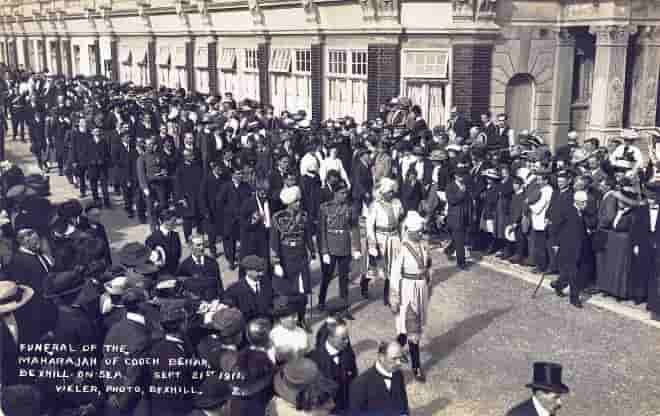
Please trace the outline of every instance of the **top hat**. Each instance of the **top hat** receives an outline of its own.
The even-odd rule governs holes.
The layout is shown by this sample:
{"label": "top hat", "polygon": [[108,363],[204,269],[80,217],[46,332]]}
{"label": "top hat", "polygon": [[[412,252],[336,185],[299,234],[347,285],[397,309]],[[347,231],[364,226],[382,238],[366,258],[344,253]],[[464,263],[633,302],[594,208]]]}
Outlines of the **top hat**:
{"label": "top hat", "polygon": [[321,377],[321,373],[317,365],[313,360],[306,358],[301,358],[289,362],[277,373],[274,379],[274,389],[277,395],[291,404],[296,404],[298,396],[306,387],[318,381]]}
{"label": "top hat", "polygon": [[29,302],[34,294],[34,290],[28,286],[18,285],[12,281],[4,280],[6,281],[0,281],[0,314],[6,314],[15,311]]}
{"label": "top hat", "polygon": [[525,386],[529,388],[542,390],[562,394],[567,394],[570,390],[562,381],[562,366],[558,364],[546,362],[535,362],[533,365],[533,381]]}

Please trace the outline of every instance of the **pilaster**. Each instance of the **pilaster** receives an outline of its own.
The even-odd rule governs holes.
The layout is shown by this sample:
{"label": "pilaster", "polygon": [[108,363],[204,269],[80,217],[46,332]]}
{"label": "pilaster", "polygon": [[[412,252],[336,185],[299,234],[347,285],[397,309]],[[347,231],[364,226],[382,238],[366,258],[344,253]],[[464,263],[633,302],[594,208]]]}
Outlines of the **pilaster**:
{"label": "pilaster", "polygon": [[638,51],[637,58],[634,64],[633,72],[631,102],[631,113],[630,115],[631,127],[641,130],[645,130],[654,129],[656,118],[658,82],[658,69],[660,66],[660,27],[656,26],[646,26],[640,28],[637,44],[635,45]]}
{"label": "pilaster", "polygon": [[596,53],[594,69],[594,80],[593,91],[590,109],[591,113],[588,130],[589,136],[601,139],[601,143],[606,143],[610,138],[617,137],[623,125],[624,93],[625,87],[627,49],[630,37],[635,31],[637,27],[625,26],[592,26],[589,31],[596,36]]}
{"label": "pilaster", "polygon": [[553,74],[552,111],[552,115],[550,141],[549,145],[553,150],[562,145],[566,144],[570,122],[573,79],[573,72],[575,56],[575,38],[565,27],[555,31],[556,37],[555,62]]}

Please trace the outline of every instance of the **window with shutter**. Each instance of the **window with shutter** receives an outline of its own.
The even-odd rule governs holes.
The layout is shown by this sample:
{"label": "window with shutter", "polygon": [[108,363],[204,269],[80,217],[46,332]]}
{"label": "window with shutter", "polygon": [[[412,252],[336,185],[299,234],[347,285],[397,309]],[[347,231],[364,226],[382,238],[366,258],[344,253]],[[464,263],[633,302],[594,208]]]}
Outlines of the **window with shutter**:
{"label": "window with shutter", "polygon": [[244,64],[243,71],[258,71],[258,66],[257,49],[254,48],[250,49],[244,49]]}
{"label": "window with shutter", "polygon": [[338,75],[343,75],[347,73],[347,55],[346,51],[338,51],[334,50],[329,52],[328,57],[328,70],[329,74]]}
{"label": "window with shutter", "polygon": [[449,52],[446,50],[423,50],[418,51],[404,51],[404,76],[408,78],[431,78],[446,79],[448,76],[448,62]]}
{"label": "window with shutter", "polygon": [[223,48],[220,57],[218,68],[225,71],[230,71],[235,70],[236,62],[236,50],[232,48]]}
{"label": "window with shutter", "polygon": [[270,72],[286,73],[291,71],[291,49],[285,49],[275,48],[271,50],[270,69],[269,67]]}

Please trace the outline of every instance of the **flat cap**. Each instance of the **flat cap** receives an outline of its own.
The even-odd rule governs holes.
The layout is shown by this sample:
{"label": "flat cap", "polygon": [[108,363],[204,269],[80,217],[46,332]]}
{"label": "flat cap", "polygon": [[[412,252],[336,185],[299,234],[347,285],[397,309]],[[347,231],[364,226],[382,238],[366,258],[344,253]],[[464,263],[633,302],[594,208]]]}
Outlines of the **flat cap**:
{"label": "flat cap", "polygon": [[254,255],[245,256],[241,262],[241,265],[246,271],[251,270],[259,272],[264,272],[266,269],[266,260],[261,257]]}
{"label": "flat cap", "polygon": [[235,308],[224,308],[216,312],[213,316],[211,322],[211,326],[218,332],[220,336],[224,338],[232,336],[242,331],[245,325],[244,317],[241,311]]}

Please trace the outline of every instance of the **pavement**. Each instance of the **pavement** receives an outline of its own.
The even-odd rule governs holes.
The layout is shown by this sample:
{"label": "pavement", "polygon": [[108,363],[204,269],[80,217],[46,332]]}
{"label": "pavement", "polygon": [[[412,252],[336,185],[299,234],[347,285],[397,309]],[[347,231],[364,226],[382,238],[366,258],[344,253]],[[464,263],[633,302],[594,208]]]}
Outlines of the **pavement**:
{"label": "pavement", "polygon": [[[460,271],[434,245],[430,313],[422,343],[422,364],[428,377],[425,385],[415,382],[407,368],[405,374],[412,416],[501,416],[517,403],[528,398],[530,393],[525,384],[531,382],[533,361],[552,361],[564,365],[563,379],[572,391],[562,401],[564,406],[557,415],[602,416],[658,416],[660,408],[660,330],[643,309],[597,296],[590,298],[582,311],[572,307],[566,298],[557,298],[550,289],[548,278],[534,300],[531,295],[539,278],[523,268],[517,268],[491,258],[482,258],[466,271]],[[350,299],[354,302],[352,312],[357,319],[350,324],[351,336],[361,372],[372,365],[376,357],[377,341],[392,339],[396,336],[392,314],[380,301],[382,283],[372,284],[370,301],[361,300],[358,284],[356,280],[351,284]],[[113,196],[114,208],[103,211],[101,220],[107,228],[113,251],[130,241],[145,241],[149,228],[125,217],[118,196]],[[8,156],[28,173],[37,172],[27,144],[7,141]],[[78,197],[78,191],[62,177],[50,173],[52,197],[54,203]],[[229,270],[222,256],[219,260],[225,287],[237,279],[236,273]],[[312,264],[315,291],[314,305],[320,279],[318,262]],[[339,293],[335,280],[329,288],[329,303]],[[323,317],[316,313],[313,318],[315,329]]]}

